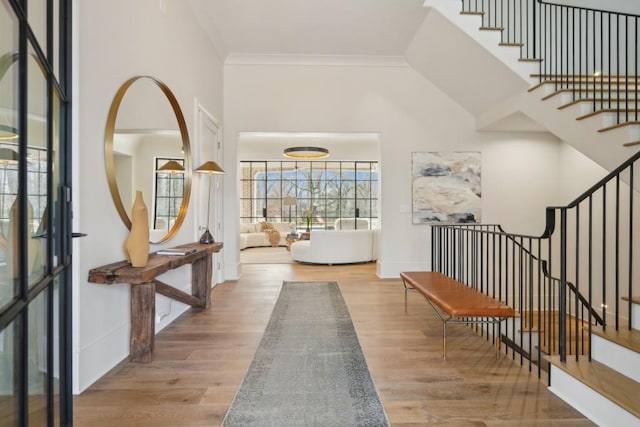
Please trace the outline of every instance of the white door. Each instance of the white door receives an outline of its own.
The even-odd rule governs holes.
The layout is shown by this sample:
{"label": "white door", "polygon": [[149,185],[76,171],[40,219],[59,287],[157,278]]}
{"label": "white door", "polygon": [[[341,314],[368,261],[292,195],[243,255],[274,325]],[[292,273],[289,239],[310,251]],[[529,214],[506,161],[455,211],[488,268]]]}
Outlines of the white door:
{"label": "white door", "polygon": [[[223,175],[214,175],[196,174],[199,180],[198,189],[197,219],[198,237],[208,228],[216,242],[222,241],[222,204],[223,200],[222,185]],[[221,164],[222,154],[222,148],[221,127],[211,114],[206,111],[200,104],[196,104],[198,123],[198,158],[194,163],[196,167],[208,161],[214,161],[224,169],[224,165]],[[213,263],[212,286],[224,280],[222,255],[218,253],[213,253]]]}

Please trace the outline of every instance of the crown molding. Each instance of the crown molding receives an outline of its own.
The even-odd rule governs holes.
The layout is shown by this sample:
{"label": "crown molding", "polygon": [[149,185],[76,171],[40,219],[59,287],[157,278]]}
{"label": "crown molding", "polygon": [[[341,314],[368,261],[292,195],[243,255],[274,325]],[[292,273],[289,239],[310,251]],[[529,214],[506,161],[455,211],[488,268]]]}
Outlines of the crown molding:
{"label": "crown molding", "polygon": [[225,60],[225,65],[283,65],[306,66],[353,66],[376,67],[407,67],[409,66],[406,60],[403,56],[382,56],[350,55],[306,55],[284,54],[229,54]]}

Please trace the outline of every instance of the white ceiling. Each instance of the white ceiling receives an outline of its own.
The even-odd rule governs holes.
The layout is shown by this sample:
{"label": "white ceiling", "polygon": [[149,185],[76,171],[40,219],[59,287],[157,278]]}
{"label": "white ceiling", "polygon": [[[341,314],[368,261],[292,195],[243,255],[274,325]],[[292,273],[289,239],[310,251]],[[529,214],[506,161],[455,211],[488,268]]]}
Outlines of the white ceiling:
{"label": "white ceiling", "polygon": [[405,50],[427,13],[427,9],[422,6],[424,0],[189,0],[198,19],[224,59],[229,55],[302,55],[335,56],[403,56]]}
{"label": "white ceiling", "polygon": [[[424,0],[188,0],[194,12],[224,62],[242,61],[244,57],[260,56],[261,60],[288,61],[311,61],[336,60],[342,62],[359,62],[400,61],[404,63],[409,48],[413,41],[420,38],[419,29],[424,33],[425,26],[430,28],[433,20],[427,21],[430,9],[423,6]],[[418,68],[416,69],[449,94],[460,90],[460,79],[451,77],[448,68],[444,67],[443,75],[428,73]],[[491,97],[468,92],[465,98],[452,96],[462,107],[475,114],[484,109],[476,105],[478,99],[495,100]],[[443,52],[438,56],[424,54],[427,62],[436,63],[433,58],[444,58],[451,62],[450,45],[441,46],[443,37],[436,31],[431,37],[431,46],[436,46]],[[457,46],[457,60],[469,63],[470,53],[477,55],[482,54],[472,40],[464,40],[470,49],[463,51]],[[478,74],[483,80],[492,75],[503,76],[510,71],[500,64]],[[495,88],[495,86],[480,84],[473,87]],[[468,66],[460,66],[459,70],[467,70]],[[254,135],[255,140],[263,139]]]}
{"label": "white ceiling", "polygon": [[348,133],[338,132],[241,132],[238,135],[238,152],[240,160],[288,160],[282,156],[284,148],[298,146],[317,146],[326,148],[331,152],[327,161],[351,160],[374,161],[380,160],[380,135],[376,133],[354,132]]}

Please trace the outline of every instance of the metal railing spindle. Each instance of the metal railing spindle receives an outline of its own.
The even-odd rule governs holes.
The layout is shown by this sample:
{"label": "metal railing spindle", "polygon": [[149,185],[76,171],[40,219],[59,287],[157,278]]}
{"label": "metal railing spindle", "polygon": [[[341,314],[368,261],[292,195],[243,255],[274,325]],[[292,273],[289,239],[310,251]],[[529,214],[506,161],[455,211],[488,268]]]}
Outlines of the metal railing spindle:
{"label": "metal railing spindle", "polygon": [[620,293],[619,289],[620,283],[619,265],[620,261],[620,176],[618,175],[615,180],[615,218],[614,225],[615,223],[614,244],[614,280],[615,286],[614,290],[615,294],[615,329],[618,330],[619,326],[619,320],[620,314],[619,309]]}
{"label": "metal railing spindle", "polygon": [[[607,187],[605,184],[602,189],[603,190],[602,195],[602,242],[607,242],[606,238],[607,232],[606,228],[607,208],[606,204],[607,194]],[[605,284],[606,282],[606,276],[607,266],[606,262],[607,246],[603,244],[602,251],[602,283]],[[606,290],[606,286],[602,286],[602,317],[606,320],[607,305]],[[606,327],[606,323],[604,326]]]}

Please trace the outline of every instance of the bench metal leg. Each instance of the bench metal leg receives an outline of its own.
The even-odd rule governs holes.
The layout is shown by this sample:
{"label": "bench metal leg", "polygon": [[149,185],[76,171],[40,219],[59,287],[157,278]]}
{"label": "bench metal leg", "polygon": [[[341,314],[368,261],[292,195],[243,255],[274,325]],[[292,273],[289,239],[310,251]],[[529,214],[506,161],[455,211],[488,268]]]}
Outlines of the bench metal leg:
{"label": "bench metal leg", "polygon": [[[447,337],[447,323],[472,324],[492,324],[497,325],[497,335],[493,337],[496,350],[496,358],[499,358],[501,346],[501,322],[505,318],[478,318],[474,319],[468,318],[462,319],[454,318],[454,316],[445,317],[445,313],[441,312],[430,299],[423,295],[426,300],[443,323],[442,348],[442,356],[446,361]],[[409,286],[403,278],[405,310],[406,315],[408,312],[408,291],[415,291],[416,289],[411,286]]]}
{"label": "bench metal leg", "polygon": [[407,294],[408,290],[406,285],[405,283],[404,290],[404,300],[405,314],[409,313],[408,312]]}
{"label": "bench metal leg", "polygon": [[494,344],[496,348],[496,358],[497,360],[500,356],[501,342],[501,324],[499,320],[497,323],[497,334],[494,339],[496,340],[495,344]]}
{"label": "bench metal leg", "polygon": [[446,336],[447,328],[446,330],[447,325],[447,321],[443,321],[443,350],[442,348],[443,359],[447,360],[446,359]]}
{"label": "bench metal leg", "polygon": [[412,287],[407,285],[406,281],[403,278],[404,293],[405,313],[406,314],[408,314],[408,299],[407,294],[408,296],[408,291],[414,291],[416,290]]}

